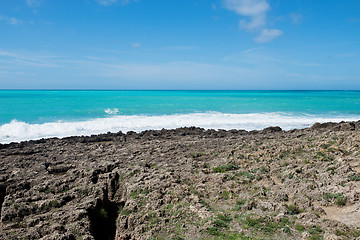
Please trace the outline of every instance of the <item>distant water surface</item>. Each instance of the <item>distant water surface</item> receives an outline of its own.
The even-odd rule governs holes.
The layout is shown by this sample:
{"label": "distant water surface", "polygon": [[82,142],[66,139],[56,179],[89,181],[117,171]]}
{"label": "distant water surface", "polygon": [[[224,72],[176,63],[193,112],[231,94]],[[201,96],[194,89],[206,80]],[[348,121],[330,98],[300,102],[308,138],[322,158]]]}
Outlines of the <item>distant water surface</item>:
{"label": "distant water surface", "polygon": [[259,129],[270,126],[279,126],[286,130],[296,128],[304,128],[316,122],[339,121],[352,121],[360,119],[360,91],[101,91],[84,91],[28,90],[0,90],[0,143],[4,143],[48,137],[61,137],[75,135],[87,135],[107,132],[128,131],[140,131],[148,129],[177,128],[175,127],[194,126],[218,129],[244,129],[248,130]]}

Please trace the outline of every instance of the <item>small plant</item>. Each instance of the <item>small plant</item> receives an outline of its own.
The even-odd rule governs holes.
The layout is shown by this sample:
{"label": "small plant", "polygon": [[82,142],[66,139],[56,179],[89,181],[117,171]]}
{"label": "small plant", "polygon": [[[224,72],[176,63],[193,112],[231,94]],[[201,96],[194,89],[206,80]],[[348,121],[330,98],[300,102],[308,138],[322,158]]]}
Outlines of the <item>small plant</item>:
{"label": "small plant", "polygon": [[48,194],[50,193],[54,193],[56,192],[52,189],[48,187],[44,188],[39,188],[39,192],[44,192]]}
{"label": "small plant", "polygon": [[86,188],[87,189],[82,190],[81,193],[82,195],[87,196],[89,194],[90,190]]}
{"label": "small plant", "polygon": [[239,176],[244,176],[251,180],[254,180],[255,179],[255,175],[251,174],[253,173],[242,171],[239,171],[234,175]]}
{"label": "small plant", "polygon": [[153,164],[150,164],[150,168],[159,169],[159,168],[155,163],[151,163]]}
{"label": "small plant", "polygon": [[210,206],[205,200],[201,199],[200,198],[199,203],[200,203],[206,208],[209,210],[211,210],[211,207]]}
{"label": "small plant", "polygon": [[104,209],[103,207],[99,209],[98,212],[98,216],[103,219],[107,219],[108,218],[108,214],[105,208]]}
{"label": "small plant", "polygon": [[309,227],[308,232],[311,234],[310,239],[311,240],[318,240],[323,239],[323,237],[321,233],[324,231],[320,228],[316,226],[314,226],[310,228]]}
{"label": "small plant", "polygon": [[203,152],[200,152],[196,153],[191,153],[190,155],[194,158],[200,157],[205,155],[205,153]]}
{"label": "small plant", "polygon": [[210,227],[208,228],[207,229],[208,233],[211,235],[216,236],[220,236],[221,232],[219,228],[215,227]]}
{"label": "small plant", "polygon": [[224,222],[228,222],[232,221],[232,218],[223,214],[219,214],[217,217],[219,218],[217,219]]}
{"label": "small plant", "polygon": [[261,168],[260,166],[260,171],[262,174],[269,171],[268,170],[266,167],[262,166]]}
{"label": "small plant", "polygon": [[327,171],[331,171],[331,174],[334,175],[335,174],[335,170],[338,169],[334,166],[330,167],[329,167],[325,170]]}
{"label": "small plant", "polygon": [[220,196],[225,200],[228,200],[230,196],[230,192],[229,191],[225,191],[221,193],[220,192]]}
{"label": "small plant", "polygon": [[335,204],[339,205],[337,206],[342,206],[346,205],[346,203],[344,195],[343,195],[339,193],[335,194],[331,193],[326,193],[323,197],[326,201],[331,202],[333,199],[335,202]]}
{"label": "small plant", "polygon": [[294,228],[300,232],[302,232],[306,229],[305,228],[304,226],[299,224],[295,224],[294,227]]}
{"label": "small plant", "polygon": [[217,219],[213,222],[213,226],[206,229],[210,235],[216,236],[220,236],[224,234],[220,231],[224,228],[226,228],[228,227],[228,223],[231,222],[232,219],[226,215],[220,214],[218,216],[217,214]]}
{"label": "small plant", "polygon": [[334,235],[347,237],[349,238],[350,236],[355,238],[360,237],[360,231],[358,230],[343,231],[338,229],[336,229],[334,233],[336,234]]}
{"label": "small plant", "polygon": [[285,167],[289,165],[289,163],[285,161],[285,163],[284,161],[281,165],[281,167]]}
{"label": "small plant", "polygon": [[352,181],[360,181],[360,173],[359,173],[349,176],[349,180]]}
{"label": "small plant", "polygon": [[126,209],[121,206],[119,206],[118,209],[117,213],[119,214],[117,215],[129,216],[131,212],[130,211]]}
{"label": "small plant", "polygon": [[291,204],[289,205],[285,205],[285,206],[287,209],[287,214],[292,215],[296,215],[303,212],[304,210],[301,209],[296,206],[296,205]]}
{"label": "small plant", "polygon": [[131,177],[141,172],[140,171],[139,169],[135,169],[134,171],[130,172],[129,177]]}
{"label": "small plant", "polygon": [[260,218],[252,218],[248,216],[245,219],[245,223],[249,226],[256,228],[260,228],[261,226],[262,219]]}
{"label": "small plant", "polygon": [[53,200],[49,202],[49,206],[52,208],[56,208],[60,207],[60,205],[58,201],[54,200]]}
{"label": "small plant", "polygon": [[148,218],[149,222],[153,225],[156,225],[159,221],[159,220],[155,212],[151,212],[148,214]]}
{"label": "small plant", "polygon": [[130,198],[135,199],[139,198],[139,194],[138,191],[134,191],[130,193]]}
{"label": "small plant", "polygon": [[345,206],[346,204],[346,202],[344,198],[342,197],[343,198],[338,198],[335,200],[335,204],[337,204],[339,206]]}
{"label": "small plant", "polygon": [[308,231],[310,234],[314,234],[323,232],[323,230],[317,226],[314,226],[310,228],[309,227]]}
{"label": "small plant", "polygon": [[236,204],[233,210],[236,211],[237,211],[241,210],[242,206],[246,203],[246,199],[243,199],[236,201]]}
{"label": "small plant", "polygon": [[224,173],[228,171],[240,169],[239,168],[237,165],[232,164],[228,164],[226,165],[218,166],[214,168],[213,167],[213,172],[216,173]]}

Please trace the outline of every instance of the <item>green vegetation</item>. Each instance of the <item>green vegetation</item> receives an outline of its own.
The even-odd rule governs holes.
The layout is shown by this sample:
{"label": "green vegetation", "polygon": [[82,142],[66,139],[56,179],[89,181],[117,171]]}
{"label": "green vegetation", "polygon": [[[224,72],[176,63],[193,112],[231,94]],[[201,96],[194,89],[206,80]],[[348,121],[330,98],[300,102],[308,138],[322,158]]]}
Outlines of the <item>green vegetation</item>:
{"label": "green vegetation", "polygon": [[299,224],[295,224],[294,227],[297,231],[302,232],[306,229],[305,228],[304,226]]}
{"label": "green vegetation", "polygon": [[329,167],[325,170],[327,171],[331,171],[331,174],[334,175],[335,173],[335,169],[336,171],[337,167],[333,166]]}
{"label": "green vegetation", "polygon": [[243,176],[247,177],[249,180],[253,180],[255,179],[255,175],[249,172],[243,171],[239,171],[235,173],[235,177],[236,176],[240,177]]}
{"label": "green vegetation", "polygon": [[140,170],[138,169],[137,169],[133,170],[133,171],[129,173],[129,177],[135,176],[136,174],[140,173]]}
{"label": "green vegetation", "polygon": [[228,223],[232,221],[232,218],[223,214],[219,214],[213,223],[213,226],[207,229],[209,234],[215,236],[221,236],[224,234],[220,231],[225,228],[228,228]]}
{"label": "green vegetation", "polygon": [[191,153],[190,155],[194,158],[200,157],[205,155],[205,153],[203,152],[200,152],[196,153]]}
{"label": "green vegetation", "polygon": [[210,206],[204,199],[200,199],[199,202],[200,203],[206,208],[211,211],[211,207]]}
{"label": "green vegetation", "polygon": [[304,212],[304,210],[297,207],[296,205],[291,204],[289,205],[285,205],[285,206],[287,210],[287,214],[292,215],[296,215],[300,213]]}
{"label": "green vegetation", "polygon": [[307,230],[311,235],[310,240],[319,240],[323,239],[323,238],[322,234],[323,230],[317,226],[314,226],[312,227]]}
{"label": "green vegetation", "polygon": [[360,230],[354,230],[344,231],[337,229],[336,229],[334,233],[335,233],[335,235],[339,236],[343,236],[349,238],[351,237],[356,238],[360,237]]}
{"label": "green vegetation", "polygon": [[242,218],[239,222],[243,224],[246,229],[250,228],[254,230],[257,235],[260,231],[261,232],[267,236],[272,236],[278,231],[281,229],[286,233],[289,234],[291,233],[291,226],[294,224],[288,218],[284,217],[279,220],[281,221],[275,221],[267,217],[253,216],[249,216],[249,215],[244,218]]}
{"label": "green vegetation", "polygon": [[153,226],[155,225],[160,221],[157,216],[155,212],[149,212],[147,216],[148,216],[148,220],[151,225]]}
{"label": "green vegetation", "polygon": [[54,195],[55,191],[55,190],[49,187],[44,188],[40,187],[42,188],[39,188],[39,192],[43,192],[49,194],[49,193],[53,193]]}
{"label": "green vegetation", "polygon": [[360,181],[360,173],[359,173],[349,176],[349,180],[352,181]]}
{"label": "green vegetation", "polygon": [[99,209],[98,212],[98,216],[103,219],[107,219],[108,218],[108,214],[105,208],[104,209],[103,207]]}
{"label": "green vegetation", "polygon": [[246,199],[243,199],[236,201],[236,204],[233,210],[236,211],[237,211],[241,210],[242,206],[246,203]]}
{"label": "green vegetation", "polygon": [[346,205],[346,203],[344,195],[343,195],[339,193],[335,194],[331,193],[327,193],[322,197],[329,202],[333,201],[333,199],[338,206],[342,206]]}
{"label": "green vegetation", "polygon": [[53,200],[49,202],[49,206],[52,208],[57,208],[61,206],[59,202],[55,200]]}
{"label": "green vegetation", "polygon": [[126,209],[121,206],[119,206],[118,209],[117,214],[118,212],[118,215],[128,216],[132,213],[130,211]]}
{"label": "green vegetation", "polygon": [[239,166],[232,164],[228,164],[226,165],[218,166],[214,168],[213,167],[213,172],[216,173],[225,173],[225,172],[239,169]]}
{"label": "green vegetation", "polygon": [[223,198],[221,199],[228,200],[230,196],[230,192],[228,191],[224,191],[220,193],[220,196]]}

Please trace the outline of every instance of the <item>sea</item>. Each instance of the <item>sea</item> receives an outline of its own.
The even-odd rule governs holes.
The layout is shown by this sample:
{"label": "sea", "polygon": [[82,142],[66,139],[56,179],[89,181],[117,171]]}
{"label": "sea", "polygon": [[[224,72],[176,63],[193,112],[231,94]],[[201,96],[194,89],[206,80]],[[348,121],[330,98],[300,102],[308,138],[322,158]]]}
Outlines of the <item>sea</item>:
{"label": "sea", "polygon": [[216,91],[200,91],[194,90],[190,91],[124,90],[0,90],[0,143],[20,142],[26,140],[34,140],[44,138],[89,135],[110,132],[123,132],[134,131],[138,132],[150,129],[170,129],[194,126],[209,129],[232,129],[259,130],[271,126],[279,126],[285,130],[308,127],[317,122],[326,122],[355,121],[360,120],[360,91]]}

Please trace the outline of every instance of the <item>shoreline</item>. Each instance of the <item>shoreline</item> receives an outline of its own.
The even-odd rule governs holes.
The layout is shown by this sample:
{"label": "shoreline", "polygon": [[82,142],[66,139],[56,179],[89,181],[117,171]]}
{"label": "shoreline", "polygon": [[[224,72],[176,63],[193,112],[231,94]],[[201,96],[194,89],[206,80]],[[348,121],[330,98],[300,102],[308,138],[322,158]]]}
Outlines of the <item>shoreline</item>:
{"label": "shoreline", "polygon": [[144,133],[150,132],[179,131],[183,129],[198,129],[204,132],[212,132],[210,133],[219,132],[229,132],[233,133],[237,132],[245,134],[246,133],[257,133],[270,130],[277,131],[290,132],[294,131],[311,129],[312,130],[316,129],[336,127],[337,125],[344,124],[349,124],[352,126],[349,128],[355,128],[355,125],[360,125],[360,120],[357,121],[350,121],[328,122],[315,122],[314,124],[307,126],[303,128],[296,128],[285,130],[278,126],[270,126],[263,128],[259,130],[255,129],[254,130],[236,129],[222,129],[206,128],[194,126],[186,127],[169,128],[155,129],[148,129],[140,131],[136,131],[130,130],[125,132],[119,131],[115,132],[111,131],[104,133],[84,135],[75,135],[60,137],[48,137],[18,141],[3,143],[0,142],[0,150],[2,146],[17,144],[34,143],[43,143],[44,141],[51,140],[67,139],[78,138],[82,139],[85,138],[91,138],[121,135],[132,134],[130,135],[137,134],[140,136],[144,135]]}
{"label": "shoreline", "polygon": [[116,133],[35,140],[0,145],[0,160],[2,164],[0,171],[0,239],[8,239],[14,236],[27,239],[81,239],[85,240],[110,239],[219,239],[270,238],[276,236],[288,239],[355,239],[360,236],[360,205],[358,201],[360,197],[360,121],[333,123],[318,123],[308,128],[285,131],[278,127],[269,127],[262,130],[209,130],[193,127],[164,130],[149,130],[141,132]]}

